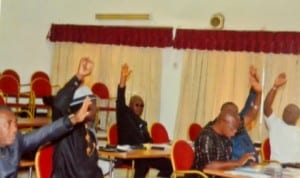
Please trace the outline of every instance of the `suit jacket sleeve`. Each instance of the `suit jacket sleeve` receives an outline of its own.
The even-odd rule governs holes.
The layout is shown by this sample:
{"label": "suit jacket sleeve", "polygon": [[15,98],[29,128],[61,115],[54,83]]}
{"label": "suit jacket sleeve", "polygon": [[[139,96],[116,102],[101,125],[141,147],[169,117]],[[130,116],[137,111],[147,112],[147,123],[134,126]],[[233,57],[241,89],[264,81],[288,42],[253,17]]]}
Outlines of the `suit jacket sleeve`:
{"label": "suit jacket sleeve", "polygon": [[75,76],[74,76],[67,82],[63,88],[59,90],[55,98],[53,105],[53,109],[52,120],[56,120],[61,117],[66,116],[69,114],[68,108],[69,110],[69,105],[71,102],[76,89],[80,86],[81,81]]}
{"label": "suit jacket sleeve", "polygon": [[31,151],[37,148],[41,145],[58,138],[69,131],[72,130],[73,126],[69,118],[61,118],[50,124],[34,131],[28,133],[23,136],[22,143],[22,148],[24,153],[30,151]]}

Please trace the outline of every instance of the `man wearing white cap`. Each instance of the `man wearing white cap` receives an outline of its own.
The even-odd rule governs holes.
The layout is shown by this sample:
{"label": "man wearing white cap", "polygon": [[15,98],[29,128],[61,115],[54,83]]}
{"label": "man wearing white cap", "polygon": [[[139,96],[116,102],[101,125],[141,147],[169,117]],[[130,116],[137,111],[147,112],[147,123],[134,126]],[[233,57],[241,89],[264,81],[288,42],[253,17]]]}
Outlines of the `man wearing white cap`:
{"label": "man wearing white cap", "polygon": [[53,167],[52,178],[65,178],[69,177],[76,178],[102,178],[103,176],[102,170],[97,166],[98,158],[96,143],[96,137],[87,125],[95,119],[96,109],[96,99],[88,87],[81,85],[85,77],[91,74],[93,66],[93,63],[87,58],[82,58],[80,62],[77,74],[60,90],[55,98],[53,105],[53,119],[59,116],[70,115],[68,114],[76,113],[82,104],[83,100],[88,95],[92,102],[89,108],[89,114],[86,118],[85,122],[80,124],[76,125],[73,131],[67,134],[61,139],[56,141],[55,146],[53,160]]}

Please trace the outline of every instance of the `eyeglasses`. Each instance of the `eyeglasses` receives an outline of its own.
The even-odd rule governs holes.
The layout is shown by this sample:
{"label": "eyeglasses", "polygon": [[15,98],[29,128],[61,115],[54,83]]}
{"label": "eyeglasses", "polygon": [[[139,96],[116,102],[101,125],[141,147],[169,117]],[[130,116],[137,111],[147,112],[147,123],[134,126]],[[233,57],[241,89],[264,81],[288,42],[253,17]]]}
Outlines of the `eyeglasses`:
{"label": "eyeglasses", "polygon": [[143,108],[144,106],[144,104],[135,103],[136,108],[137,107],[139,107]]}

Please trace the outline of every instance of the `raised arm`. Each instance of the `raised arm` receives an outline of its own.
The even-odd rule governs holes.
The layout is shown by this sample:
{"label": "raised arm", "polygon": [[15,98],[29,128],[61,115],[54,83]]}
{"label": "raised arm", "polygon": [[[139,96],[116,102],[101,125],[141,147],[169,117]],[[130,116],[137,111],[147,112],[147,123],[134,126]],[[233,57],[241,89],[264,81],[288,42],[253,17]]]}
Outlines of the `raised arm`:
{"label": "raised arm", "polygon": [[249,80],[251,87],[251,92],[254,92],[255,94],[255,98],[251,103],[251,107],[248,112],[244,115],[244,122],[245,126],[246,126],[251,123],[252,120],[256,118],[259,112],[259,108],[261,103],[261,100],[262,88],[260,83],[259,80],[256,68],[255,68],[252,66],[250,66],[250,73]]}
{"label": "raised arm", "polygon": [[274,99],[276,95],[277,89],[282,86],[287,82],[286,75],[285,73],[280,73],[275,80],[272,88],[271,89],[268,93],[265,99],[264,104],[264,115],[268,117],[272,114],[273,110],[272,111],[272,106]]}
{"label": "raised arm", "polygon": [[122,65],[120,80],[119,86],[121,87],[119,88],[124,88],[126,85],[126,81],[127,83],[128,78],[130,75],[132,71],[128,69],[130,68],[128,66],[126,63]]}
{"label": "raised arm", "polygon": [[83,81],[86,76],[90,75],[93,69],[94,64],[89,58],[83,57],[80,61],[79,65],[78,70],[75,76],[70,79],[64,86],[63,88],[59,90],[55,98],[54,102],[53,115],[52,119],[55,120],[58,118],[68,114],[68,110],[69,104],[72,101],[73,95],[76,90],[80,85]]}
{"label": "raised arm", "polygon": [[131,70],[129,70],[129,68],[127,64],[126,63],[122,65],[121,70],[120,76],[120,80],[118,88],[117,99],[116,103],[117,109],[117,116],[119,115],[121,116],[116,118],[121,118],[122,112],[124,112],[124,108],[126,107],[125,94],[126,83],[130,74],[131,74]]}
{"label": "raised arm", "polygon": [[27,152],[35,149],[42,144],[51,141],[60,137],[72,129],[74,125],[75,125],[84,121],[86,117],[89,113],[88,108],[91,104],[91,100],[87,96],[84,101],[82,106],[81,107],[78,112],[77,112],[73,115],[68,116],[70,117],[59,118],[54,122],[53,123],[40,128],[32,132],[30,132],[24,135],[22,142],[24,152]]}

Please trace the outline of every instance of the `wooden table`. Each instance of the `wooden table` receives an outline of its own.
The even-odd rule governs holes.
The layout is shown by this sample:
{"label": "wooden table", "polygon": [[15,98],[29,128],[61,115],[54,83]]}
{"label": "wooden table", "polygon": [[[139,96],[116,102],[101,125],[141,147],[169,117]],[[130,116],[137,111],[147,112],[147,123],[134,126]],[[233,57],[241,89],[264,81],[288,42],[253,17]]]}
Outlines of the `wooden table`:
{"label": "wooden table", "polygon": [[22,168],[26,168],[30,169],[28,170],[29,176],[27,177],[32,178],[33,166],[34,168],[35,164],[34,160],[20,160],[19,167]]}
{"label": "wooden table", "polygon": [[98,151],[99,155],[105,157],[112,159],[118,158],[119,159],[130,159],[149,158],[170,158],[170,149],[160,150],[148,149],[150,150],[142,149],[138,149],[134,150],[131,150],[126,152],[122,152]]}
{"label": "wooden table", "polygon": [[18,118],[17,123],[18,128],[20,129],[25,128],[36,127],[40,127],[50,124],[52,122],[51,119],[50,119],[46,117],[38,117],[36,118]]}
{"label": "wooden table", "polygon": [[138,159],[157,158],[170,158],[171,150],[170,148],[165,148],[164,150],[152,149],[135,149],[124,152],[112,151],[107,151],[99,150],[98,152],[99,156],[107,158],[110,160],[111,169],[110,170],[110,177],[113,178],[113,173],[112,175],[113,167],[113,163],[115,159]]}

